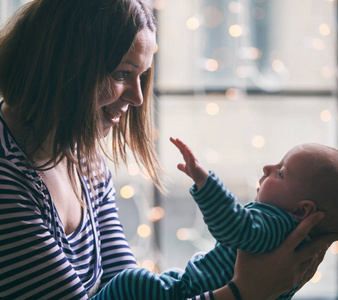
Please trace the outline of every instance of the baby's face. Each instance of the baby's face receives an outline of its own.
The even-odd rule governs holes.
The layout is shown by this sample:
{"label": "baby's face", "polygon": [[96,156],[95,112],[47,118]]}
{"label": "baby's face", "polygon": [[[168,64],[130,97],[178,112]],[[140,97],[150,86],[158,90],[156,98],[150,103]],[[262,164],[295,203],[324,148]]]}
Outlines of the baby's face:
{"label": "baby's face", "polygon": [[264,166],[263,171],[264,174],[259,181],[260,186],[257,190],[257,195],[255,201],[262,203],[269,204],[285,210],[291,213],[296,210],[298,201],[306,199],[307,188],[306,188],[310,173],[311,161],[309,158],[308,152],[303,150],[302,146],[297,146],[289,151],[279,163],[275,165],[270,165]]}

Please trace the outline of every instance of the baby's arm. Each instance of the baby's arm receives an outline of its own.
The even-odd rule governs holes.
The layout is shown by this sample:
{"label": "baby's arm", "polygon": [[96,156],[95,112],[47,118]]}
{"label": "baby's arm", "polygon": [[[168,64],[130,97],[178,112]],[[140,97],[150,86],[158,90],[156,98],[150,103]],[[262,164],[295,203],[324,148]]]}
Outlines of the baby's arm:
{"label": "baby's arm", "polygon": [[177,165],[177,168],[193,179],[193,180],[196,184],[198,189],[200,189],[204,184],[209,174],[208,170],[205,169],[199,162],[192,152],[192,150],[185,144],[180,140],[178,139],[170,138],[170,140],[180,151],[182,155],[185,162],[185,164],[181,163]]}

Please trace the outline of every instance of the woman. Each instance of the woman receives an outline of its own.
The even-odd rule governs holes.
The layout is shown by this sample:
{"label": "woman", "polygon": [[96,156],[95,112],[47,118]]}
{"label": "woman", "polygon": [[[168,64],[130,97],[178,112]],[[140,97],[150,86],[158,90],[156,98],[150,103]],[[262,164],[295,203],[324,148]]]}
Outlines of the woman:
{"label": "woman", "polygon": [[[125,269],[136,268],[135,259],[130,250],[118,218],[115,202],[115,193],[111,176],[100,155],[101,141],[113,127],[113,159],[116,164],[119,158],[126,162],[127,146],[140,164],[144,165],[156,185],[162,187],[159,176],[161,169],[154,150],[151,132],[150,104],[153,71],[152,60],[155,44],[155,19],[142,0],[35,0],[23,7],[12,22],[2,31],[0,46],[0,89],[2,96],[0,124],[0,159],[1,269],[1,284],[0,297],[7,299],[86,299],[98,293],[107,282]],[[284,269],[278,279],[283,283],[267,285],[268,295],[274,295],[284,291],[290,276],[293,280],[302,278],[309,265],[316,267],[320,248],[325,248],[329,240],[320,241],[302,251],[306,258],[314,257],[314,263],[301,266],[302,259],[292,251],[300,241],[298,230],[295,237],[272,255],[275,260],[289,252],[296,269],[294,275]],[[254,257],[244,256],[244,261],[240,262],[234,279],[244,296],[247,291],[251,300],[263,294],[255,287],[245,287],[249,277],[242,270],[246,264],[251,273],[255,273],[251,266],[258,259],[263,265],[268,256]],[[232,299],[231,291],[227,286],[215,292],[215,299]],[[273,273],[274,262],[266,262],[266,268]],[[307,229],[315,223],[314,218],[304,225]]]}

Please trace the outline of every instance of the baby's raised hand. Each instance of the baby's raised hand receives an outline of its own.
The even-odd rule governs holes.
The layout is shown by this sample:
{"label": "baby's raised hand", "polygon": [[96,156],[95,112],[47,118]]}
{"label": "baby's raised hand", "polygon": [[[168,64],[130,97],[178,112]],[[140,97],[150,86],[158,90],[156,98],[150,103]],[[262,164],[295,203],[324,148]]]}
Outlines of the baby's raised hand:
{"label": "baby's raised hand", "polygon": [[177,165],[178,169],[186,174],[193,179],[199,189],[202,187],[206,180],[209,174],[208,170],[207,170],[201,165],[192,152],[192,150],[185,144],[180,140],[178,139],[170,138],[170,140],[180,151],[182,155],[185,162],[185,164],[181,163]]}

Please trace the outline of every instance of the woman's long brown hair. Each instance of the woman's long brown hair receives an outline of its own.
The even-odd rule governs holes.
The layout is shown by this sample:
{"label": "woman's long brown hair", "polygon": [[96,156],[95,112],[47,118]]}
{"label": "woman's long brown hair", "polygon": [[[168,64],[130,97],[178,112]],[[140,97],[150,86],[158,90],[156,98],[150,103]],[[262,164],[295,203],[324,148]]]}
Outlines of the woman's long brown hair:
{"label": "woman's long brown hair", "polygon": [[[0,39],[0,91],[5,101],[16,115],[22,126],[31,129],[34,135],[34,142],[28,157],[41,148],[47,135],[53,133],[53,154],[48,164],[57,165],[62,159],[67,158],[69,176],[74,181],[74,164],[82,173],[92,179],[93,174],[98,174],[102,133],[99,107],[98,103],[100,91],[108,76],[115,70],[130,47],[137,33],[146,27],[154,32],[156,28],[153,14],[142,0],[35,0],[22,7],[13,20],[2,31]],[[119,157],[127,163],[127,148],[130,148],[137,162],[145,167],[156,185],[163,188],[159,177],[161,169],[154,147],[152,131],[151,106],[153,68],[142,81],[144,104],[139,107],[130,107],[128,114],[122,117],[120,124],[113,128],[113,161],[117,164]]]}

